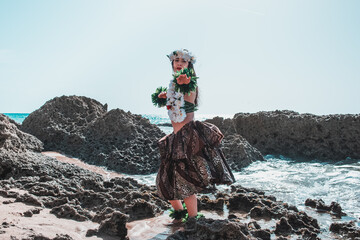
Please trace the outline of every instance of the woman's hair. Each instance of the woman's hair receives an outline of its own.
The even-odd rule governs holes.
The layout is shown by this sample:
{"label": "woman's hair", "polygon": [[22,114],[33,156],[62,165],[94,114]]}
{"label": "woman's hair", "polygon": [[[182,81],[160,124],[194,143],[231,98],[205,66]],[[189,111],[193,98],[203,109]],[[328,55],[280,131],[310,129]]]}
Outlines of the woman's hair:
{"label": "woman's hair", "polygon": [[[196,95],[195,102],[194,102],[197,107],[198,105],[198,100],[199,94],[198,85],[196,88]],[[196,77],[196,73],[193,65],[190,61],[188,67],[188,68],[193,70],[194,72],[195,77]],[[171,64],[173,68],[173,60],[171,63]]]}

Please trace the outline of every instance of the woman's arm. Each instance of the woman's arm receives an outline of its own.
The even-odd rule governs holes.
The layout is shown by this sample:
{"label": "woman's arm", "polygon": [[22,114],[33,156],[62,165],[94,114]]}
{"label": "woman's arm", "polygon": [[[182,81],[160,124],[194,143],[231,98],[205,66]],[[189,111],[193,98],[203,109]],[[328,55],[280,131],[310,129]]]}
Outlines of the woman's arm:
{"label": "woman's arm", "polygon": [[190,97],[188,94],[184,94],[184,100],[192,103],[195,103],[196,96],[196,92],[195,91],[191,91],[190,93]]}

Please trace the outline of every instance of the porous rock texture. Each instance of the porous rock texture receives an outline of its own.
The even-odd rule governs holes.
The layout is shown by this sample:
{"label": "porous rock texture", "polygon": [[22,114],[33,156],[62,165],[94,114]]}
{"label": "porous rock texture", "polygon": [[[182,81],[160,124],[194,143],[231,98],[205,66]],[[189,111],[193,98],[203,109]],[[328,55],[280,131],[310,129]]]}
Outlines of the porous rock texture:
{"label": "porous rock texture", "polygon": [[133,174],[147,174],[156,172],[160,164],[160,159],[157,145],[157,141],[165,135],[158,127],[142,116],[118,109],[107,111],[107,104],[103,105],[96,100],[80,96],[61,96],[48,101],[39,109],[31,113],[23,122],[21,128],[22,130],[35,136],[41,140],[44,144],[44,150],[51,151],[58,151],[79,158],[88,163],[105,166],[109,169],[124,173]]}
{"label": "porous rock texture", "polygon": [[255,113],[236,113],[232,119],[217,118],[213,120],[224,134],[239,134],[246,139],[249,143],[260,151],[264,155],[281,155],[295,159],[337,161],[349,158],[354,159],[360,159],[360,114],[340,114],[328,115],[300,114],[296,112],[287,110],[263,111]]}
{"label": "porous rock texture", "polygon": [[321,212],[325,212],[330,214],[336,217],[341,218],[342,216],[346,216],[346,215],[342,210],[342,208],[339,203],[335,202],[331,202],[331,204],[330,205],[326,205],[324,201],[321,199],[317,200],[308,198],[305,202],[305,206],[308,206],[314,208],[318,211]]}
{"label": "porous rock texture", "polygon": [[226,240],[230,239],[237,240],[260,239],[270,239],[270,231],[267,229],[252,229],[250,224],[242,223],[236,219],[227,220],[229,219],[218,220],[203,218],[201,218],[197,221],[189,221],[185,226],[183,231],[178,231],[168,237],[167,240],[183,240],[187,239],[206,240]]}
{"label": "porous rock texture", "polygon": [[242,186],[233,186],[231,195],[226,198],[230,212],[235,212],[239,211],[247,213],[252,219],[263,219],[267,220],[274,219],[278,220],[275,228],[272,232],[279,236],[288,236],[296,234],[301,236],[305,239],[317,239],[317,236],[320,232],[320,228],[317,220],[309,216],[304,212],[298,210],[296,206],[290,205],[281,201],[277,201],[275,197],[270,195],[265,195],[264,192],[255,189],[240,187]]}
{"label": "porous rock texture", "polygon": [[19,130],[15,122],[11,119],[3,114],[0,114],[0,151],[4,152],[7,151],[18,152],[22,152],[28,150],[39,152],[43,149],[43,144],[40,140],[33,136],[29,134],[23,132]]}
{"label": "porous rock texture", "polygon": [[337,223],[332,223],[330,226],[329,230],[334,233],[341,235],[343,238],[348,239],[352,239],[356,240],[360,239],[360,228],[356,226],[355,222],[353,221],[349,221],[351,222]]}
{"label": "porous rock texture", "polygon": [[264,158],[260,151],[254,147],[244,138],[238,134],[233,134],[229,135],[225,135],[223,139],[221,144],[225,157],[226,155],[227,162],[231,168],[236,171],[241,171],[241,169],[248,166],[252,163],[256,161],[264,161]]}
{"label": "porous rock texture", "polygon": [[[199,239],[214,239],[218,240],[233,239],[271,239],[271,234],[275,234],[278,239],[282,239],[283,235],[287,239],[298,237],[301,239],[310,239],[319,240],[317,236],[320,232],[320,228],[317,220],[309,216],[304,212],[299,210],[294,206],[288,204],[281,201],[277,201],[275,197],[270,195],[266,195],[261,191],[255,189],[238,186],[232,186],[229,194],[218,192],[214,201],[205,196],[199,200],[199,205],[200,209],[212,209],[215,205],[217,210],[222,209],[222,204],[226,203],[229,210],[229,214],[228,219],[217,220],[205,218],[201,218],[197,221],[190,219],[193,222],[186,223],[184,231],[178,231],[167,238],[172,240]],[[275,230],[262,229],[260,225],[255,221],[263,219],[269,221],[274,221]],[[243,223],[245,217],[239,218],[237,214],[245,215],[253,220],[248,223]]]}
{"label": "porous rock texture", "polygon": [[[110,228],[108,235],[116,235],[116,231],[111,226],[112,219],[119,224],[119,213],[115,217],[114,212],[119,212],[127,218],[121,218],[129,221],[157,216],[169,207],[168,203],[162,200],[157,196],[155,187],[143,185],[130,178],[113,178],[107,181],[100,175],[73,165],[57,161],[40,153],[41,143],[37,138],[22,132],[5,116],[0,113],[0,196],[15,198],[19,202],[23,202],[41,208],[52,208],[51,212],[58,217],[73,219],[79,221],[89,220],[97,222],[106,221],[99,230],[103,234]],[[118,226],[120,239],[124,238],[125,221],[120,221],[124,226]],[[10,189],[20,189],[28,192],[21,194]]]}
{"label": "porous rock texture", "polygon": [[235,132],[233,126],[232,128],[232,123],[231,119],[224,119],[220,117],[213,117],[215,118],[204,120],[217,126],[221,131],[225,135],[221,143],[221,147],[226,157],[227,162],[231,168],[236,171],[240,171],[243,168],[258,160],[263,161],[264,158],[260,151],[253,146],[243,137]]}

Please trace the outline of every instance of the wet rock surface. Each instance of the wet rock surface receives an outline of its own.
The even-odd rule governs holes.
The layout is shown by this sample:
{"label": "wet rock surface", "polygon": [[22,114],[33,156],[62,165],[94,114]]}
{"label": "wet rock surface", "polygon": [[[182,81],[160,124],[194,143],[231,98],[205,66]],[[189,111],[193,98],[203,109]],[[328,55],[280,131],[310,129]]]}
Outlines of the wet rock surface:
{"label": "wet rock surface", "polygon": [[86,97],[74,96],[61,96],[48,101],[39,109],[31,113],[22,123],[21,130],[22,130],[35,136],[43,142],[45,150],[59,151],[64,153],[81,159],[86,162],[98,165],[105,166],[110,169],[119,172],[131,174],[147,174],[156,172],[160,164],[157,142],[164,134],[159,128],[141,115],[135,114],[118,109],[107,111],[107,104],[103,105],[97,101]]}
{"label": "wet rock surface", "polygon": [[308,239],[316,239],[318,234],[320,233],[320,228],[317,220],[309,216],[304,212],[298,210],[296,206],[290,205],[281,201],[277,201],[275,197],[270,195],[270,196],[265,195],[264,192],[254,189],[250,189],[239,186],[235,187],[233,185],[231,194],[227,199],[228,203],[228,207],[231,213],[239,211],[245,213],[253,219],[259,220],[262,219],[266,220],[275,219],[277,220],[275,230],[271,231],[277,235],[288,236],[296,234],[301,236],[304,238],[311,237]]}
{"label": "wet rock surface", "polygon": [[345,238],[350,239],[356,239],[356,240],[360,239],[360,228],[356,226],[354,221],[349,221],[351,222],[343,223],[332,223],[330,227],[330,231],[337,234],[341,235]]}
{"label": "wet rock surface", "polygon": [[[265,195],[264,192],[254,189],[237,186],[232,186],[231,193],[225,193],[219,192],[215,195],[216,199],[211,199],[207,196],[203,196],[199,200],[199,207],[202,209],[209,209],[216,210],[213,207],[216,202],[224,202],[229,210],[228,219],[222,219],[200,218],[197,222],[193,219],[184,226],[184,230],[179,231],[168,237],[168,239],[214,239],[218,240],[233,239],[274,239],[275,235],[277,239],[319,239],[320,227],[316,219],[297,209],[297,207],[290,205],[281,201],[277,201],[275,197],[270,195]],[[269,222],[274,221],[274,225],[273,229],[263,228],[257,221],[265,221]],[[243,219],[250,218],[254,220],[248,222]],[[217,210],[220,209],[221,204],[219,204]]]}
{"label": "wet rock surface", "polygon": [[127,233],[126,223],[128,219],[128,216],[120,212],[112,212],[107,219],[102,221],[98,229],[89,229],[86,235],[88,237],[95,235],[101,236],[104,233],[111,236],[115,236],[121,239],[128,240]]}
{"label": "wet rock surface", "polygon": [[250,224],[241,223],[236,219],[231,219],[217,220],[205,218],[201,218],[196,221],[189,221],[185,226],[183,231],[178,231],[171,235],[166,239],[171,240],[181,240],[190,239],[209,240],[213,239],[219,240],[232,239],[236,240],[259,239],[270,239],[270,230],[266,229],[253,229]]}
{"label": "wet rock surface", "polygon": [[305,202],[305,206],[308,206],[316,209],[317,211],[322,212],[326,212],[330,214],[339,218],[341,218],[341,216],[346,216],[346,215],[342,210],[342,208],[339,203],[335,202],[331,202],[331,204],[330,205],[326,205],[324,201],[321,199],[318,200],[314,199],[307,199]]}

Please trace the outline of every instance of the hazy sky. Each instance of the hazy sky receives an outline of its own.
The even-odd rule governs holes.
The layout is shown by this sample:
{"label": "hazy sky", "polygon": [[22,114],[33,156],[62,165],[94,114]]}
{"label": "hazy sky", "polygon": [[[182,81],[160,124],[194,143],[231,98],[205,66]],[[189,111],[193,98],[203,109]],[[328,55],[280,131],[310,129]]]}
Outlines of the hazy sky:
{"label": "hazy sky", "polygon": [[117,1],[64,0],[60,1],[37,0],[27,1],[0,0],[0,113],[29,113],[39,108],[47,101],[57,96],[68,95],[86,96],[108,104],[110,109],[117,108],[141,114],[166,113],[165,108],[159,109],[152,105],[150,96],[158,86],[168,86],[172,73],[170,63],[166,56],[174,49],[187,48],[197,56],[196,71],[199,77],[200,101],[198,114],[233,114],[239,112],[254,112],[266,110],[286,109],[317,114],[344,113],[360,113],[360,0],[311,0],[255,1],[226,0],[222,1],[198,0],[173,1],[169,0]]}

